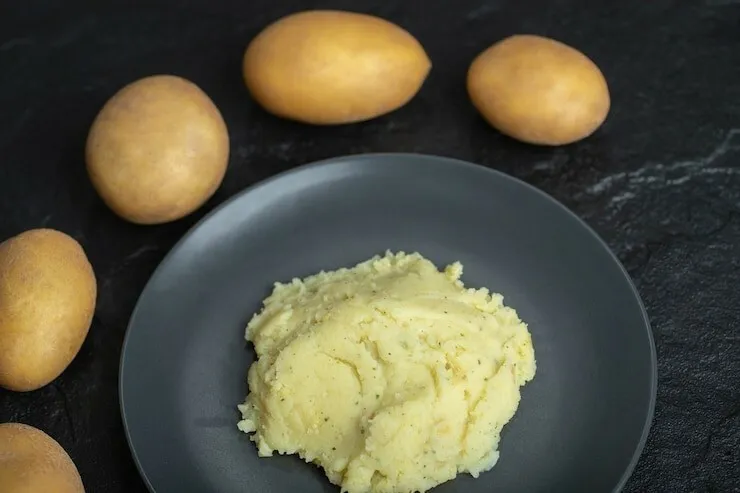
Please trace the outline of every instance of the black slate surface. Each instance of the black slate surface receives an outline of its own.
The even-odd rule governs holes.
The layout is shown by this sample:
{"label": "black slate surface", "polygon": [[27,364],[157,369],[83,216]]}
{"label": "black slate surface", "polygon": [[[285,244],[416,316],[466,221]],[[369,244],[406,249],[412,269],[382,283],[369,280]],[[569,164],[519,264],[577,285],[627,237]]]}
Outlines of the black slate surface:
{"label": "black slate surface", "polygon": [[[0,422],[20,421],[45,429],[67,449],[80,470],[88,492],[145,492],[124,440],[117,398],[117,374],[120,348],[129,315],[149,275],[176,240],[208,210],[252,183],[297,165],[332,156],[374,151],[409,151],[450,156],[475,162],[512,174],[554,195],[592,225],[609,243],[632,275],[651,317],[658,350],[660,379],[655,421],[644,453],[625,492],[740,492],[740,86],[740,4],[737,0],[588,2],[572,0],[465,0],[429,2],[253,0],[108,2],[31,0],[0,6],[0,240],[32,227],[49,226],[71,234],[84,244],[99,279],[99,299],[94,324],[80,354],[61,377],[43,389],[23,395],[0,390]],[[435,66],[420,95],[400,111],[367,123],[333,128],[313,128],[269,117],[251,101],[240,78],[240,60],[245,45],[266,23],[290,12],[312,7],[344,8],[377,14],[401,24],[420,39]],[[125,83],[153,73],[175,73],[197,82],[219,105],[230,129],[232,157],[226,179],[215,197],[193,216],[165,226],[141,227],[120,221],[98,200],[85,175],[82,151],[87,129],[103,102]],[[613,110],[601,131],[579,144],[555,149],[524,146],[501,136],[484,124],[469,104],[464,89],[465,69],[477,52],[506,35],[525,32],[551,36],[578,47],[598,63],[610,83]]]}

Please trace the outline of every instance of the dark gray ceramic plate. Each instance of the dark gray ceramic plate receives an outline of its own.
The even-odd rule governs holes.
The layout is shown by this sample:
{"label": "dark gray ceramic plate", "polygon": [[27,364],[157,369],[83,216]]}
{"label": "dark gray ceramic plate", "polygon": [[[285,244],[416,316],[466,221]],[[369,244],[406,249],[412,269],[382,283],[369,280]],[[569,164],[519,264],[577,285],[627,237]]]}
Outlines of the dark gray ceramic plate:
{"label": "dark gray ceramic plate", "polygon": [[621,265],[598,236],[566,208],[538,190],[508,176],[475,165],[444,158],[401,154],[354,156],[334,159],[292,171],[264,182],[231,199],[194,227],[163,261],[141,295],[126,335],[120,370],[120,394],[123,418],[133,455],[151,491],[158,493],[303,493],[338,492],[315,467],[293,457],[258,458],[254,445],[237,428],[237,408],[247,393],[246,374],[254,355],[243,339],[245,326],[275,282],[355,264],[387,249],[421,252],[440,266],[455,260],[463,261],[465,284],[499,291],[530,325],[538,364],[537,377],[525,387],[518,413],[504,429],[499,465],[476,480],[464,475],[435,489],[435,493],[525,492],[530,493],[606,493],[620,490],[637,461],[652,419],[656,388],[656,357],[649,323],[639,297]]}

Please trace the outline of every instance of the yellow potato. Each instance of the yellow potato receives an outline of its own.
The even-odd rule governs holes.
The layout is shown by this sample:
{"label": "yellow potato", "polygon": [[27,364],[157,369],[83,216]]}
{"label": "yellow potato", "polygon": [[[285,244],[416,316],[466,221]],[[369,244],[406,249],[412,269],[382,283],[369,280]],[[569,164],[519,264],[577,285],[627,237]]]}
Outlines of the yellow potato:
{"label": "yellow potato", "polygon": [[467,89],[474,106],[490,124],[504,134],[524,142],[543,145],[561,145],[575,142],[592,134],[605,120],[610,108],[610,98],[606,80],[597,66],[581,52],[558,41],[534,35],[515,35],[498,42],[484,51],[472,62],[467,75]]}
{"label": "yellow potato", "polygon": [[61,232],[48,229],[26,231],[0,244],[0,386],[14,391],[31,391],[48,384],[64,371],[77,354],[89,330],[96,304],[97,287],[94,272],[82,248],[76,240]]}
{"label": "yellow potato", "polygon": [[0,492],[8,493],[84,493],[84,487],[77,468],[65,450],[52,438],[42,431],[28,425],[17,423],[0,424]]}
{"label": "yellow potato", "polygon": [[311,124],[323,125],[342,124],[368,120],[400,108],[413,98],[421,87],[431,68],[431,62],[420,43],[408,32],[396,25],[383,19],[359,13],[324,10],[299,12],[278,20],[263,30],[247,47],[243,62],[243,73],[247,87],[255,100],[269,112],[281,117]]}
{"label": "yellow potato", "polygon": [[106,204],[120,216],[132,222],[142,224],[159,224],[182,218],[197,209],[213,195],[223,180],[229,157],[229,139],[227,129],[220,112],[207,95],[193,83],[176,76],[160,75],[145,78],[125,86],[106,103],[96,118],[89,132],[86,149],[87,170],[94,186]]}

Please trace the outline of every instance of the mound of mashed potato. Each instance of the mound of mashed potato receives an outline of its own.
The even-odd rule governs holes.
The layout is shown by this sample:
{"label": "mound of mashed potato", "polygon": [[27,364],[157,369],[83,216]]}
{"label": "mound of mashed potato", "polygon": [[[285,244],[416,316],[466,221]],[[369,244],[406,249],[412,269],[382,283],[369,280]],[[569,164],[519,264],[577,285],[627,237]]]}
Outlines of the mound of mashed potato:
{"label": "mound of mashed potato", "polygon": [[467,289],[460,280],[463,265],[454,262],[442,272],[420,254],[386,253],[350,268],[321,273],[285,284],[276,283],[262,310],[247,324],[246,339],[254,344],[258,359],[248,370],[249,395],[239,408],[243,418],[237,426],[255,441],[260,455],[295,454],[324,468],[329,480],[348,493],[382,493],[423,492],[466,471],[475,477],[493,467],[499,457],[498,446],[502,427],[513,417],[520,400],[520,387],[535,376],[535,358],[530,334],[513,309],[504,306],[502,296],[483,289]]}

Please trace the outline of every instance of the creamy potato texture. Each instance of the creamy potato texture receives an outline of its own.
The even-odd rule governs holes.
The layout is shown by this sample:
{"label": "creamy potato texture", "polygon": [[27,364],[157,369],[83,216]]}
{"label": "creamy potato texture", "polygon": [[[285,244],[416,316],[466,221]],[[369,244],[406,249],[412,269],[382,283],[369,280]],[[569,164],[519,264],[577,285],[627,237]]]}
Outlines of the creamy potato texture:
{"label": "creamy potato texture", "polygon": [[259,455],[294,454],[323,467],[330,481],[350,493],[378,493],[423,492],[466,471],[475,477],[493,467],[499,456],[498,448],[501,429],[513,417],[520,400],[520,387],[535,376],[535,358],[530,334],[514,310],[503,305],[503,297],[483,289],[467,289],[460,280],[463,265],[454,262],[441,272],[420,254],[388,253],[347,269],[321,273],[288,283],[276,283],[261,312],[250,320],[245,337],[254,344],[258,359],[248,371],[250,392],[240,410],[244,419],[237,425],[256,442]]}

